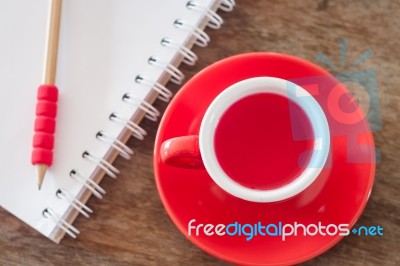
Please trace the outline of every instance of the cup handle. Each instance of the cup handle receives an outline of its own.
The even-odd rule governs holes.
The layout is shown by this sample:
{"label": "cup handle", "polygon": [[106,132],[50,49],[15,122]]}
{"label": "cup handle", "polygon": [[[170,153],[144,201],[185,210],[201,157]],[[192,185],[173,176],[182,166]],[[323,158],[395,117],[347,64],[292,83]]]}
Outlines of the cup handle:
{"label": "cup handle", "polygon": [[204,165],[201,156],[199,146],[199,136],[195,135],[190,135],[188,136],[184,136],[173,138],[167,140],[162,143],[161,148],[160,157],[162,162],[168,165],[173,166],[184,168],[204,169]]}

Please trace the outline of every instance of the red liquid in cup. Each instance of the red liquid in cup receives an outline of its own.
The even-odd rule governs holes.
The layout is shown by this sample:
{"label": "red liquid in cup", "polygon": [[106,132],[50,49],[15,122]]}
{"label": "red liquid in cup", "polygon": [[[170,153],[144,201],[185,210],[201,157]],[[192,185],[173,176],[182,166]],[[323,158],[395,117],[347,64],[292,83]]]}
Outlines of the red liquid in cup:
{"label": "red liquid in cup", "polygon": [[285,97],[269,93],[259,93],[241,99],[228,108],[222,116],[215,132],[214,145],[215,151],[219,164],[228,176],[243,186],[256,189],[274,189],[288,184],[301,174],[310,160],[314,144],[314,138],[310,121],[305,113],[297,104]]}

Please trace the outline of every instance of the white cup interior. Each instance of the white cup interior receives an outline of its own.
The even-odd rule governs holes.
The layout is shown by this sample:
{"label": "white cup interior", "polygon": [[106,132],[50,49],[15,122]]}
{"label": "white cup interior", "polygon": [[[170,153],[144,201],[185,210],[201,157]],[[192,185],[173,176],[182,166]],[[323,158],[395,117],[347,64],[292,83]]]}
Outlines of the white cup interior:
{"label": "white cup interior", "polygon": [[[330,148],[330,133],[328,123],[325,115],[322,109],[316,100],[303,88],[287,80],[271,77],[258,77],[247,79],[234,84],[226,89],[216,97],[208,108],[203,118],[200,129],[199,140],[200,151],[204,165],[207,171],[216,184],[224,190],[232,195],[247,201],[258,202],[271,202],[280,201],[292,197],[306,189],[318,176],[322,170],[324,166],[328,156]],[[225,111],[234,103],[243,98],[257,93],[267,93],[276,94],[288,98],[298,105],[305,113],[310,121],[314,137],[314,149],[307,166],[301,174],[291,182],[281,187],[273,189],[253,189],[244,186],[231,179],[220,166],[215,153],[214,144],[215,131],[220,120]]]}

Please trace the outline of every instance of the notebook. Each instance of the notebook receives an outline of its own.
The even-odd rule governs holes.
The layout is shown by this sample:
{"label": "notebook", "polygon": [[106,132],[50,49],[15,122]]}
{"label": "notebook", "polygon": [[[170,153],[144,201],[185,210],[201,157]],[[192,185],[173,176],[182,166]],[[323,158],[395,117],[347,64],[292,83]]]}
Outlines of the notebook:
{"label": "notebook", "polygon": [[119,171],[111,164],[118,155],[130,159],[133,150],[124,144],[132,136],[142,140],[147,133],[138,125],[142,119],[157,120],[160,114],[151,104],[157,99],[167,101],[173,96],[165,86],[168,80],[180,84],[185,76],[177,67],[181,62],[193,65],[198,58],[190,49],[194,44],[205,47],[210,40],[204,31],[205,27],[219,28],[223,21],[216,12],[218,8],[229,12],[235,4],[234,0],[175,0],[171,1],[155,0],[140,1],[136,0],[68,0],[63,2],[62,10],[56,82],[59,92],[57,123],[55,137],[54,162],[47,172],[42,188],[38,191],[36,172],[30,161],[35,114],[36,92],[42,78],[49,0],[1,0],[0,5],[0,108],[2,115],[2,129],[0,135],[0,158],[2,173],[0,177],[0,205],[14,215],[50,239],[58,243],[67,234],[75,238],[80,232],[72,223],[79,214],[87,216],[93,211],[84,205],[92,194],[101,199],[105,193],[99,183],[104,176],[115,178]]}

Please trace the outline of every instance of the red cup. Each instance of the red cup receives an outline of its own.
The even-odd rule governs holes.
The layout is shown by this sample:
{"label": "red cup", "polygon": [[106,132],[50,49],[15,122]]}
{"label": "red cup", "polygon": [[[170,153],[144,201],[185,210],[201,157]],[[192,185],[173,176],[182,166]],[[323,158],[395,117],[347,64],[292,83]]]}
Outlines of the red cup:
{"label": "red cup", "polygon": [[[218,186],[235,197],[254,202],[272,202],[284,200],[294,196],[301,192],[314,182],[322,170],[327,160],[330,148],[330,133],[328,123],[324,112],[316,100],[303,88],[287,80],[271,77],[257,77],[244,80],[234,84],[219,94],[210,104],[202,120],[199,135],[173,138],[164,142],[161,149],[161,159],[164,163],[186,168],[195,168],[204,167],[210,176]],[[290,176],[283,176],[279,182],[271,185],[269,181],[281,172],[287,173],[282,169],[292,167],[296,170],[289,169]],[[276,165],[272,163],[268,168],[262,167],[263,163],[271,162],[281,152],[280,164]],[[272,122],[271,118],[278,121],[286,125],[280,126]],[[276,110],[283,109],[279,112],[271,112],[271,105]],[[249,118],[256,119],[256,123],[248,122]],[[304,149],[293,152],[299,145]],[[245,179],[257,179],[249,182]],[[285,145],[288,141],[290,146]]]}

